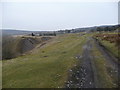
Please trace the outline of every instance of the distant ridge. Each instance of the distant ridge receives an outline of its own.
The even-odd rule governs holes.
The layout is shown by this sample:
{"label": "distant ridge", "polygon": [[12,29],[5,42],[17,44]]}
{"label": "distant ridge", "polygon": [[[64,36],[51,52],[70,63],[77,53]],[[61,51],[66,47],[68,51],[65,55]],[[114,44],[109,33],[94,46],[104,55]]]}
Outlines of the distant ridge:
{"label": "distant ridge", "polygon": [[2,35],[21,35],[30,34],[32,32],[28,31],[16,30],[6,29],[2,29]]}
{"label": "distant ridge", "polygon": [[92,31],[90,30],[95,31],[98,29],[96,28],[101,28],[103,31],[106,27],[110,29],[114,29],[114,30],[120,27],[120,24],[116,24],[118,25],[105,25],[97,26],[87,27],[77,28],[71,29],[67,29],[55,31],[29,31],[25,30],[27,31],[23,30],[19,30],[9,29],[2,29],[2,35],[24,35],[34,33],[40,33],[53,32],[65,32],[65,30],[70,30],[70,32],[75,33],[83,31]]}
{"label": "distant ridge", "polygon": [[2,35],[24,35],[33,33],[46,32],[51,32],[49,31],[31,31],[19,30],[6,29],[2,29]]}

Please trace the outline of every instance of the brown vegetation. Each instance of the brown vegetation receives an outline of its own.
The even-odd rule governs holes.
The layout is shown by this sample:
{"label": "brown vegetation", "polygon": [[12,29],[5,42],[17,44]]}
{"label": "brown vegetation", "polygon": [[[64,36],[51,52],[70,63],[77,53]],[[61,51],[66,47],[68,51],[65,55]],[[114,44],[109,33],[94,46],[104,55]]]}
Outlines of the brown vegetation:
{"label": "brown vegetation", "polygon": [[117,47],[118,46],[120,49],[120,43],[119,45],[120,39],[120,34],[98,34],[96,35],[95,36],[95,37],[100,38],[103,40],[109,41],[111,43],[115,43]]}

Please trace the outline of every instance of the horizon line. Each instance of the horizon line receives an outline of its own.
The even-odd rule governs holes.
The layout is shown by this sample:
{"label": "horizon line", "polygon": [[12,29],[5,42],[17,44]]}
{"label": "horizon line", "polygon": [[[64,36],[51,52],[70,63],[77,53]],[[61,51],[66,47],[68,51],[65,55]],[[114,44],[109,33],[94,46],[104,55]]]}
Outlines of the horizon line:
{"label": "horizon line", "polygon": [[0,28],[0,30],[5,30],[6,29],[10,30],[14,30],[18,31],[16,30],[23,31],[55,31],[64,30],[68,30],[80,28],[87,28],[94,27],[107,26],[111,26],[120,25],[119,23],[115,24],[105,24],[99,25],[87,26],[80,27],[72,28],[59,29],[55,30],[51,30],[47,29],[49,30],[44,30],[32,29],[33,30],[27,29],[21,29],[9,28]]}

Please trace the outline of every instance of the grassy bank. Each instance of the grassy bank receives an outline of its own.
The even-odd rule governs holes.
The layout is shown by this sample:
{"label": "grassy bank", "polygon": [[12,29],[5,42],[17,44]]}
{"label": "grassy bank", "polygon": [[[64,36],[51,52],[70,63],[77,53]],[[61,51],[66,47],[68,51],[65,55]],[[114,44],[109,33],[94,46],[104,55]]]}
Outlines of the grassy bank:
{"label": "grassy bank", "polygon": [[101,40],[100,39],[100,43],[108,49],[115,57],[119,57],[120,59],[120,56],[118,54],[119,49],[118,48],[115,44],[116,43],[110,43],[109,41]]}
{"label": "grassy bank", "polygon": [[37,45],[41,43],[41,44],[46,41],[49,41],[47,40],[54,38],[52,37],[41,37],[43,36],[39,37],[33,36],[34,37],[30,36],[3,36],[3,38],[2,42],[3,40],[2,45],[2,59],[5,60],[15,58],[22,55],[27,53],[34,49]]}
{"label": "grassy bank", "polygon": [[119,41],[120,41],[119,34],[117,33],[100,33],[102,34],[98,34],[94,35],[95,39],[96,37],[97,39],[101,44],[102,45],[115,56],[115,57],[120,58],[119,54],[118,56],[119,50],[119,46],[120,48]]}
{"label": "grassy bank", "polygon": [[3,36],[2,41],[2,59],[9,59],[14,58],[20,55],[18,44],[20,42],[20,38],[16,38],[18,37],[14,38],[11,36]]}
{"label": "grassy bank", "polygon": [[77,61],[75,57],[76,55],[82,52],[82,47],[85,42],[86,42],[85,35],[84,36],[80,36],[80,34],[69,34],[65,35],[61,35],[51,41],[54,43],[49,44],[45,47],[37,50],[37,53],[34,53],[29,55],[21,56],[15,59],[4,61],[3,62],[3,88],[54,88],[63,87],[65,82],[63,81],[67,80],[68,72],[69,69],[73,67],[73,65],[77,64]]}

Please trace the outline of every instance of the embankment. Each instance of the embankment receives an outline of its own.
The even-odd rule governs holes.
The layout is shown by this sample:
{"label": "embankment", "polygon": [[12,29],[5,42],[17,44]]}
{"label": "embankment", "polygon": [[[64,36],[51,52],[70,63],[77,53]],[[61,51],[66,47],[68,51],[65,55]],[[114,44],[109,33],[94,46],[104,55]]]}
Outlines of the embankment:
{"label": "embankment", "polygon": [[3,45],[2,51],[3,53],[2,58],[3,60],[7,59],[11,59],[19,56],[25,54],[35,48],[36,46],[37,45],[46,41],[52,38],[53,37],[29,37],[21,36],[23,37],[18,37],[6,36],[8,37],[3,37],[2,47]]}

